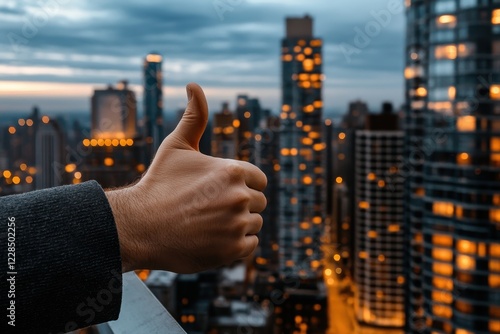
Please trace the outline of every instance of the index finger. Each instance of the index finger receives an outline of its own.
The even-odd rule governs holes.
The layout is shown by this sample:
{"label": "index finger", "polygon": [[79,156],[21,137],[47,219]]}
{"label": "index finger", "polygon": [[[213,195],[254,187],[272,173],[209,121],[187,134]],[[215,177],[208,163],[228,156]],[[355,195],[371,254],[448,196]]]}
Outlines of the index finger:
{"label": "index finger", "polygon": [[252,164],[247,162],[239,161],[239,162],[244,169],[244,177],[246,185],[250,188],[258,191],[262,191],[266,188],[267,184],[267,177],[259,168]]}

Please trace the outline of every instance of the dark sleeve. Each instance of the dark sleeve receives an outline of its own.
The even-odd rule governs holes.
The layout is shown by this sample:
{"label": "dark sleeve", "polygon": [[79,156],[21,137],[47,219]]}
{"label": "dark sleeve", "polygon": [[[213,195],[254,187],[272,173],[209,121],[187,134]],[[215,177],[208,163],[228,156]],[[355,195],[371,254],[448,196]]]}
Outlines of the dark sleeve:
{"label": "dark sleeve", "polygon": [[[117,319],[119,314],[122,295],[121,263],[118,236],[112,212],[104,192],[97,182],[91,181],[77,185],[65,186],[6,197],[0,197],[0,245],[1,249],[0,280],[2,309],[1,314],[3,333],[60,333],[95,324]],[[10,253],[15,250],[15,259]]]}

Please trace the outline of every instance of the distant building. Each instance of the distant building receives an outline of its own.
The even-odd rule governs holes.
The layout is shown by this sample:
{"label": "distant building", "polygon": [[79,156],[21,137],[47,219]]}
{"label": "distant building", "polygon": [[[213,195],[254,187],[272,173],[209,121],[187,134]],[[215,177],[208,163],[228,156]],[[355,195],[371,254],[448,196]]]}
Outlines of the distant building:
{"label": "distant building", "polygon": [[136,180],[146,170],[145,159],[145,142],[136,132],[136,101],[134,92],[128,89],[127,82],[122,80],[116,88],[110,86],[104,90],[96,90],[92,98],[92,119],[91,138],[83,139],[82,144],[85,151],[82,156],[83,162],[77,166],[71,166],[67,171],[77,171],[81,177],[73,180],[73,184],[88,180],[96,180],[104,187],[114,187],[123,186]]}
{"label": "distant building", "polygon": [[92,109],[92,138],[99,139],[113,139],[132,138],[136,137],[137,109],[136,100],[134,92],[128,89],[128,85],[127,81],[120,81],[115,89],[110,85],[107,89],[99,90],[95,90],[91,101]]}
{"label": "distant building", "polygon": [[162,67],[162,56],[156,53],[149,53],[144,60],[144,124],[145,132],[144,134],[148,149],[148,159],[151,160],[165,136],[165,133],[163,121],[163,95],[162,90],[163,86]]}
{"label": "distant building", "polygon": [[36,181],[36,189],[43,189],[58,186],[64,184],[63,176],[65,173],[64,148],[64,134],[56,122],[47,118],[42,121],[38,126],[36,133],[36,154],[35,158],[37,174],[35,179]]}
{"label": "distant building", "polygon": [[237,152],[238,160],[247,161],[253,163],[255,162],[255,140],[254,136],[256,130],[260,124],[263,112],[258,99],[252,98],[252,99],[245,95],[239,95],[237,98],[236,116],[239,123],[238,131]]}
{"label": "distant building", "polygon": [[217,157],[235,159],[237,155],[237,132],[240,125],[239,121],[229,109],[228,103],[223,103],[221,111],[213,116],[212,152],[213,156]]}
{"label": "distant building", "polygon": [[324,229],[324,157],[325,145],[322,139],[322,89],[324,77],[322,70],[322,40],[313,37],[313,19],[308,16],[301,18],[286,18],[286,36],[282,41],[282,101],[280,143],[280,173],[279,238],[280,274],[284,276],[291,275],[300,277],[304,280],[315,280],[322,276],[320,261],[322,257],[319,239]]}
{"label": "distant building", "polygon": [[398,129],[398,116],[392,112],[392,106],[386,104],[382,113],[370,115],[366,118],[365,129],[356,131],[355,164],[355,224],[355,284],[355,310],[358,321],[372,325],[388,327],[404,327],[404,285],[405,281],[404,254],[405,248],[403,218],[403,178],[393,177],[397,170],[397,166],[403,154],[403,132]]}

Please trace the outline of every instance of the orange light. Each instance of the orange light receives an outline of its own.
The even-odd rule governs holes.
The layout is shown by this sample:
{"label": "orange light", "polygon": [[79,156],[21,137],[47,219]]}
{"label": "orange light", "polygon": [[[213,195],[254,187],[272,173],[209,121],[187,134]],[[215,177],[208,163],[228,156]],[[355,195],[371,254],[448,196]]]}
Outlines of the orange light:
{"label": "orange light", "polygon": [[21,181],[20,177],[19,176],[15,176],[12,178],[12,182],[16,185],[20,183]]}
{"label": "orange light", "polygon": [[127,138],[126,143],[128,146],[133,146],[134,142],[133,139],[128,139]]}
{"label": "orange light", "polygon": [[24,126],[26,122],[25,121],[24,119],[20,119],[19,118],[18,123],[20,126]]}
{"label": "orange light", "polygon": [[65,170],[67,173],[71,173],[76,170],[77,167],[76,164],[68,164],[65,166]]}
{"label": "orange light", "polygon": [[370,173],[367,175],[367,179],[371,181],[375,180],[376,179],[376,175],[374,173]]}
{"label": "orange light", "polygon": [[25,179],[26,183],[31,184],[33,181],[33,177],[31,176],[27,176]]}
{"label": "orange light", "polygon": [[25,163],[21,163],[20,166],[21,171],[25,171],[27,169],[27,165]]}
{"label": "orange light", "polygon": [[416,96],[420,97],[424,97],[427,96],[427,89],[423,87],[420,87],[416,89]]}
{"label": "orange light", "polygon": [[33,120],[29,119],[26,120],[26,125],[29,127],[33,126]]}
{"label": "orange light", "polygon": [[114,160],[111,158],[108,157],[104,159],[104,165],[108,167],[113,166],[114,164]]}
{"label": "orange light", "polygon": [[315,216],[314,218],[313,216],[312,222],[315,224],[321,224],[322,220],[323,219],[319,216]]}
{"label": "orange light", "polygon": [[2,175],[3,175],[4,178],[10,178],[12,174],[9,170],[4,170]]}
{"label": "orange light", "polygon": [[360,209],[369,209],[370,207],[370,203],[365,201],[360,201],[358,205]]}
{"label": "orange light", "polygon": [[15,134],[16,132],[16,128],[12,126],[8,128],[8,130],[10,134]]}
{"label": "orange light", "polygon": [[456,16],[452,15],[440,15],[436,20],[438,25],[446,25],[452,27],[456,25],[457,20]]}
{"label": "orange light", "polygon": [[500,9],[496,9],[492,11],[492,18],[491,20],[492,24],[496,24],[494,25],[500,24]]}
{"label": "orange light", "polygon": [[338,137],[340,140],[344,140],[346,138],[346,134],[342,132],[340,133],[339,133]]}
{"label": "orange light", "polygon": [[343,182],[343,178],[341,177],[337,177],[336,179],[336,183],[341,184]]}
{"label": "orange light", "polygon": [[162,61],[162,56],[154,54],[148,54],[146,58],[147,61],[153,63],[158,63]]}
{"label": "orange light", "polygon": [[120,146],[124,147],[125,146],[127,145],[127,140],[125,139],[120,139]]}
{"label": "orange light", "polygon": [[302,181],[304,181],[302,182],[306,185],[308,185],[312,184],[312,180],[313,181],[311,177],[309,176],[304,176]]}
{"label": "orange light", "polygon": [[50,119],[49,117],[45,115],[45,116],[42,117],[42,121],[44,124],[48,124],[50,120]]}
{"label": "orange light", "polygon": [[74,174],[74,178],[77,179],[81,179],[82,175],[81,172],[75,172]]}
{"label": "orange light", "polygon": [[239,128],[241,123],[240,122],[238,119],[233,120],[233,124],[232,122],[234,128]]}
{"label": "orange light", "polygon": [[500,99],[500,85],[491,85],[490,90],[490,98],[496,100]]}
{"label": "orange light", "polygon": [[90,140],[88,139],[84,139],[83,142],[82,142],[85,147],[86,147],[90,146]]}

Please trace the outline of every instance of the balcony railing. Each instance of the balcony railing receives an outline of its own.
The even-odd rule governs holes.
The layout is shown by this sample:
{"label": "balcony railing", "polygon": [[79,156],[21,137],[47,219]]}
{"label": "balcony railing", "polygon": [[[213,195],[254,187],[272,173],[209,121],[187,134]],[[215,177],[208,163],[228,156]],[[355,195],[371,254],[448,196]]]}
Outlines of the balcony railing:
{"label": "balcony railing", "polygon": [[130,272],[123,275],[123,293],[121,311],[118,320],[96,326],[96,332],[100,334],[121,334],[152,333],[187,334],[157,299],[148,288],[137,276],[134,272]]}

